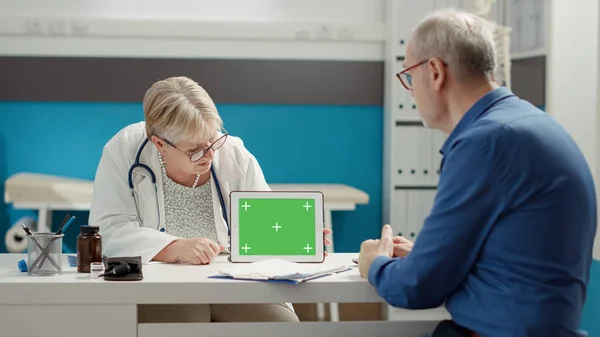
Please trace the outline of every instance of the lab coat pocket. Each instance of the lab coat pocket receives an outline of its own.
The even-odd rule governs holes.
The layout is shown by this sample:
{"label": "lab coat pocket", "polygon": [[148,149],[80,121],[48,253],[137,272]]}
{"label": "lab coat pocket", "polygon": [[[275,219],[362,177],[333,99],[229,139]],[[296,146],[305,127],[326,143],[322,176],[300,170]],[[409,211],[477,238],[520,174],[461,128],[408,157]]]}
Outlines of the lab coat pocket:
{"label": "lab coat pocket", "polygon": [[135,191],[138,215],[143,227],[157,228],[159,220],[158,218],[157,199],[157,194],[154,185],[149,177],[140,174],[134,177],[134,189]]}

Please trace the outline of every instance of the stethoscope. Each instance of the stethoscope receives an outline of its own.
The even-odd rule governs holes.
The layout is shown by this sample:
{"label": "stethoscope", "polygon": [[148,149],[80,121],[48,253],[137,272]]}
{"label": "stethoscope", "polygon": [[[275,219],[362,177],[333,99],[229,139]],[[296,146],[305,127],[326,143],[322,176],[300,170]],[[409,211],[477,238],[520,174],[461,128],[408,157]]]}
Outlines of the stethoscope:
{"label": "stethoscope", "polygon": [[[155,190],[156,208],[160,219],[160,213],[158,194],[158,188],[156,184],[156,176],[150,167],[140,162],[140,157],[143,150],[150,139],[146,138],[138,149],[133,165],[129,168],[128,175],[128,183],[133,197],[140,226],[142,226],[140,213],[137,194],[134,189],[133,176],[133,172],[135,168],[140,168],[145,170],[149,173]],[[230,228],[226,211],[226,208],[224,200],[216,173],[214,169],[214,165],[211,165],[211,173],[216,186],[223,216],[228,230],[228,238],[230,235]],[[160,220],[156,228],[165,233],[166,229],[164,227],[159,229]]]}

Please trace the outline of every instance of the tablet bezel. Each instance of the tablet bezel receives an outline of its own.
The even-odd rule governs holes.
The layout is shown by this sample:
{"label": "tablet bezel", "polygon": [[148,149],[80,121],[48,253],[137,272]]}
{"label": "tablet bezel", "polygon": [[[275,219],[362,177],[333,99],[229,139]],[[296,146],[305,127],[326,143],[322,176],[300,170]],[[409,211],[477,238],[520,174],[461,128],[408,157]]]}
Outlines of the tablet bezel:
{"label": "tablet bezel", "polygon": [[[230,262],[254,262],[269,259],[278,258],[293,262],[306,263],[321,263],[325,260],[324,237],[323,229],[324,227],[324,196],[322,192],[318,191],[230,191],[230,215],[231,219],[230,224],[231,228],[230,247]],[[303,199],[313,199],[315,202],[315,222],[316,254],[310,255],[239,255],[239,200],[245,198],[269,198],[278,199],[282,198]]]}

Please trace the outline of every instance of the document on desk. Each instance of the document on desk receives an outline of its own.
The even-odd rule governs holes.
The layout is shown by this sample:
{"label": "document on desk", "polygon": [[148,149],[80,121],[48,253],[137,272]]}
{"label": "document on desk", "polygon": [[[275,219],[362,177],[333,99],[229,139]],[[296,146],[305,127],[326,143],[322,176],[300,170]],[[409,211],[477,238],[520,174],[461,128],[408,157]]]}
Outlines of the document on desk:
{"label": "document on desk", "polygon": [[224,278],[263,281],[275,281],[293,283],[295,284],[349,270],[352,269],[348,266],[344,265],[331,265],[304,263],[297,263],[275,258],[260,261],[252,263],[229,266],[219,270],[220,275],[213,276],[213,278]]}

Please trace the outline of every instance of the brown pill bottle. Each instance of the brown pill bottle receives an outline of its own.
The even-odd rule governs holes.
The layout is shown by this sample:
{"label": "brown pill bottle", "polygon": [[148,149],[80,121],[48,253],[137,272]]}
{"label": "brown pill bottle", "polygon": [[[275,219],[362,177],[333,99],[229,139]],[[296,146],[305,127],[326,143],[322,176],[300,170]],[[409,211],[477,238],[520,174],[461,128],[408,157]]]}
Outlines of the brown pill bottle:
{"label": "brown pill bottle", "polygon": [[77,272],[90,273],[90,263],[95,262],[102,262],[102,238],[99,232],[99,227],[95,226],[80,226],[80,233],[77,239]]}

